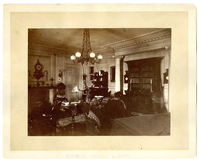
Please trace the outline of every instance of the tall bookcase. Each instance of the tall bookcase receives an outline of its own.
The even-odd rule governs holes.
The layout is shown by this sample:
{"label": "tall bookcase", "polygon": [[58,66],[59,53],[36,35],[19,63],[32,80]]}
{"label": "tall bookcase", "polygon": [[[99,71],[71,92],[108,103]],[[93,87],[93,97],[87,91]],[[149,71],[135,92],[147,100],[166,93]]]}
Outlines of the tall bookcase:
{"label": "tall bookcase", "polygon": [[163,58],[149,58],[151,59],[146,59],[133,61],[129,61],[127,62],[128,66],[128,78],[129,76],[128,83],[128,89],[126,92],[126,96],[123,96],[123,100],[126,101],[128,107],[133,111],[144,113],[157,113],[162,112],[163,108],[162,101],[161,80],[160,67],[161,59]]}
{"label": "tall bookcase", "polygon": [[129,61],[127,62],[128,66],[128,74],[129,80],[128,87],[128,91],[138,90],[142,90],[144,89],[149,90],[152,92],[156,92],[160,91],[161,86],[160,81],[161,83],[160,76],[160,63],[162,58],[152,58],[150,59],[146,59],[134,61]]}

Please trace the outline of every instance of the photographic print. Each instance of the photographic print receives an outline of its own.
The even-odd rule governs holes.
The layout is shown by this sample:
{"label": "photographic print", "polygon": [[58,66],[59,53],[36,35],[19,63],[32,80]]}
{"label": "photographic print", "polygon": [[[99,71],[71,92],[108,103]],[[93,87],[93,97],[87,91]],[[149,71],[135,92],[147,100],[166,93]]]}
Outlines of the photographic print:
{"label": "photographic print", "polygon": [[48,5],[4,5],[4,85],[7,89],[4,93],[4,157],[11,158],[168,158],[177,157],[184,158],[196,156],[196,80],[195,72],[196,66],[195,62],[196,50],[196,25],[195,21],[196,10],[193,5],[153,5],[113,4],[109,5],[95,4],[78,4]]}
{"label": "photographic print", "polygon": [[[171,47],[171,29],[167,28],[107,28],[96,29],[91,28],[83,29],[66,29],[51,28],[49,29],[28,29],[28,70],[29,74],[28,81],[28,136],[102,136],[121,136],[125,135],[132,136],[155,136],[170,135],[170,111],[168,106],[169,96],[169,79],[168,70],[170,69]],[[115,69],[114,79],[108,77],[113,71],[108,70],[113,67],[117,68]],[[126,71],[129,82],[125,83],[123,77]],[[93,79],[87,77],[91,71],[91,67],[94,74]],[[167,83],[164,77],[167,71]],[[62,67],[65,67],[62,71],[57,70]],[[115,80],[114,84],[110,80]],[[72,91],[76,87],[76,91]]]}

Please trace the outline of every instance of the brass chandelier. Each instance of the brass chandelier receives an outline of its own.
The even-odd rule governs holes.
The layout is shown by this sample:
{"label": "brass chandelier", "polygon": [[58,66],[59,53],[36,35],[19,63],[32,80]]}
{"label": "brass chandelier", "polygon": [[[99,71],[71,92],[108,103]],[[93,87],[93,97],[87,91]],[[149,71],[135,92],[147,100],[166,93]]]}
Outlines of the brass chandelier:
{"label": "brass chandelier", "polygon": [[82,53],[81,53],[78,51],[73,55],[70,57],[73,62],[76,63],[81,63],[83,65],[85,62],[87,65],[89,61],[92,64],[96,63],[100,63],[100,61],[101,61],[103,57],[100,54],[96,57],[95,53],[91,50],[90,37],[89,29],[84,29],[83,38],[83,44]]}

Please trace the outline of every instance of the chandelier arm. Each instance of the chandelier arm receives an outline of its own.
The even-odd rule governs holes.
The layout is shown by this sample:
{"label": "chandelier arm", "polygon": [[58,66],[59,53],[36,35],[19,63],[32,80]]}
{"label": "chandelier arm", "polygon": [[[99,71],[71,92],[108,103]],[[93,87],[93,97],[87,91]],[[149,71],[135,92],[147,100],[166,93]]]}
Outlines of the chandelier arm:
{"label": "chandelier arm", "polygon": [[101,61],[101,59],[96,59],[96,63],[100,63]]}

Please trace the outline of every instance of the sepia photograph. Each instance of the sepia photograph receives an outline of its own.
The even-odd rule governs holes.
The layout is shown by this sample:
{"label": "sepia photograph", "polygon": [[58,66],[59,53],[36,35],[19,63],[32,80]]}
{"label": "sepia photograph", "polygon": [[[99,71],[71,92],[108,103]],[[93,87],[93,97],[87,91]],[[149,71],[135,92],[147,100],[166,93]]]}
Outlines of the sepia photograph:
{"label": "sepia photograph", "polygon": [[170,135],[170,112],[168,104],[169,96],[169,69],[171,53],[171,29],[167,28],[107,28],[95,29],[91,28],[85,29],[49,29],[28,29],[28,136],[98,136],[102,135],[109,136],[121,136],[125,135],[129,136],[166,136]]}
{"label": "sepia photograph", "polygon": [[12,4],[3,6],[4,10],[3,15],[4,67],[3,135],[3,158],[19,159],[30,158],[30,159],[43,158],[53,159],[58,158],[64,159],[107,158],[111,159],[132,158],[192,158],[196,156],[196,65],[196,7],[190,4],[70,4]]}

